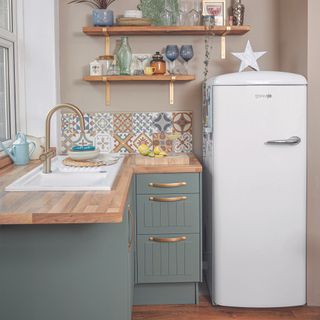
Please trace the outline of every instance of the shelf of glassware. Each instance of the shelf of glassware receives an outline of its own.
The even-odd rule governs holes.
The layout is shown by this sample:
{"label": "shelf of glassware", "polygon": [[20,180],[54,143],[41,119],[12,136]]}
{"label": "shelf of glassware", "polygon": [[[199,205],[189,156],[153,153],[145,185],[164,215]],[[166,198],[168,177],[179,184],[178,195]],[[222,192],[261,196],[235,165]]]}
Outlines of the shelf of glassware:
{"label": "shelf of glassware", "polygon": [[85,76],[84,79],[85,81],[94,82],[109,82],[130,81],[191,81],[195,80],[195,76],[193,75],[153,75],[149,76],[145,75],[137,76],[123,76],[119,75],[121,76]]}
{"label": "shelf of glassware", "polygon": [[198,26],[124,26],[102,27],[83,27],[83,32],[88,35],[93,36],[110,36],[133,35],[197,35],[202,36],[200,35],[213,34],[217,36],[239,35],[243,35],[250,31],[250,26],[246,25],[244,26],[216,26],[212,27]]}

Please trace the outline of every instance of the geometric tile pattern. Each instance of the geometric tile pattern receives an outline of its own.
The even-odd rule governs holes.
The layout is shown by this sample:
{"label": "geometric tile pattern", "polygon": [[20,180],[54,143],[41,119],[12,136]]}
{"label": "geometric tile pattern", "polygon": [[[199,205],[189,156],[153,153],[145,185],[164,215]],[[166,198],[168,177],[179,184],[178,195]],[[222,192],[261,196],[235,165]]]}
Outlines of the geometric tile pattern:
{"label": "geometric tile pattern", "polygon": [[172,133],[173,130],[172,113],[166,112],[164,113],[155,113],[153,117],[153,132],[157,133],[161,133],[163,132],[168,133]]}
{"label": "geometric tile pattern", "polygon": [[173,132],[177,133],[192,132],[192,113],[183,112],[179,112],[177,113],[173,113]]}
{"label": "geometric tile pattern", "polygon": [[60,144],[62,153],[66,153],[75,145],[94,145],[103,152],[137,153],[140,145],[145,144],[151,147],[160,146],[165,152],[192,152],[193,148],[192,143],[192,112],[138,112],[134,113],[124,112],[113,113],[109,112],[85,113],[85,135],[81,134],[79,117],[73,113],[63,113],[61,116],[61,137]]}

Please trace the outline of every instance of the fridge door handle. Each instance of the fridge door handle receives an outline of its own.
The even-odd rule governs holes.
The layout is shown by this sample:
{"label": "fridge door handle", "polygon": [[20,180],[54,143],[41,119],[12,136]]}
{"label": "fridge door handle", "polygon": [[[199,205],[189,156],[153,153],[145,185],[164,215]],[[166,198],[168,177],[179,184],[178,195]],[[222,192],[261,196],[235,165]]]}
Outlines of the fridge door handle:
{"label": "fridge door handle", "polygon": [[296,136],[294,136],[290,138],[285,140],[273,140],[265,142],[266,145],[297,145],[301,143],[301,138]]}

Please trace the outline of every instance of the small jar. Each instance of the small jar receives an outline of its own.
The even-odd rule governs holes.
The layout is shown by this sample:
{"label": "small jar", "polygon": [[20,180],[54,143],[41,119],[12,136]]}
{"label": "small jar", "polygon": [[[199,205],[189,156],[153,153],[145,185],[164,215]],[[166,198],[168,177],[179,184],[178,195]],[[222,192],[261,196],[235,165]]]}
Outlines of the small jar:
{"label": "small jar", "polygon": [[102,66],[99,61],[95,60],[94,61],[90,63],[90,76],[102,76]]}
{"label": "small jar", "polygon": [[107,75],[110,68],[113,62],[114,58],[114,56],[110,55],[103,55],[105,56],[100,56],[98,60],[102,67],[102,75]]}
{"label": "small jar", "polygon": [[166,73],[166,63],[163,58],[163,56],[159,53],[161,52],[156,52],[156,54],[151,58],[153,58],[151,62],[150,61],[150,66],[155,69],[154,74],[158,74],[162,75]]}

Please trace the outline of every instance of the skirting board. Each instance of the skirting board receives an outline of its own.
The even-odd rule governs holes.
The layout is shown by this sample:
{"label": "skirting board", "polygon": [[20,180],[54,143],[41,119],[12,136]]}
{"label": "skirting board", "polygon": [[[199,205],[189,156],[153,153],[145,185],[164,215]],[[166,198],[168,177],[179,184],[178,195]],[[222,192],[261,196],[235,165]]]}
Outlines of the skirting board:
{"label": "skirting board", "polygon": [[198,283],[166,283],[164,284],[150,284],[136,285],[134,289],[134,305],[150,305],[173,304],[199,304],[199,294]]}

